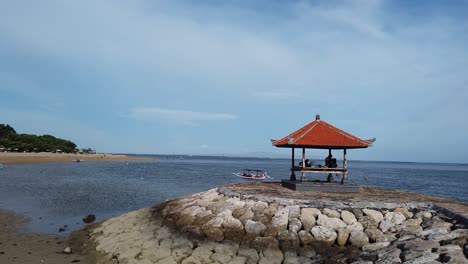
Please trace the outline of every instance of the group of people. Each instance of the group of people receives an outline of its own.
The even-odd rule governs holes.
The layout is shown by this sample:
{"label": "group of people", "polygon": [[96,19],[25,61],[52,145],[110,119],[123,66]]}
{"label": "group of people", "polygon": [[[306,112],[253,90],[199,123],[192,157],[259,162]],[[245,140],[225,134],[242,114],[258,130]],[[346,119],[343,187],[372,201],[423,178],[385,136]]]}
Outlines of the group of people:
{"label": "group of people", "polygon": [[[333,158],[332,154],[329,154],[325,159],[325,163],[322,167],[322,165],[318,165],[318,167],[323,168],[336,168],[338,167],[336,159],[337,158]],[[302,160],[298,165],[302,167],[304,164],[304,167],[314,167],[313,162],[310,162],[309,159],[305,159],[303,164]],[[333,175],[330,173],[327,178],[328,183],[329,182],[333,182]]]}

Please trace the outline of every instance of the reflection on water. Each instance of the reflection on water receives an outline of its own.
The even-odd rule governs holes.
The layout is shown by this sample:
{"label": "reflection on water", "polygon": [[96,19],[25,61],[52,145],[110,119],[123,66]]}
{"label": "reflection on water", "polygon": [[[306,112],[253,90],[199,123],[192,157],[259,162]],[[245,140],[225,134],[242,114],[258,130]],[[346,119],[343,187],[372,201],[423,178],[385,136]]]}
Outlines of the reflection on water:
{"label": "reflection on water", "polygon": [[[100,163],[94,162],[20,165],[4,166],[0,173],[0,208],[12,210],[29,216],[33,219],[30,229],[40,232],[57,232],[58,228],[68,224],[68,232],[82,226],[81,219],[86,214],[93,213],[101,220],[144,207],[148,207],[166,200],[210,189],[223,184],[249,181],[234,176],[231,172],[237,172],[244,168],[266,169],[275,181],[289,177],[290,160],[284,159],[214,158],[183,157],[183,159],[163,158],[153,162],[106,162]],[[410,163],[375,162],[365,162],[349,161],[349,181],[355,184],[410,191],[455,199],[468,202],[468,165],[458,164]],[[326,175],[312,175],[309,179],[325,179]]]}

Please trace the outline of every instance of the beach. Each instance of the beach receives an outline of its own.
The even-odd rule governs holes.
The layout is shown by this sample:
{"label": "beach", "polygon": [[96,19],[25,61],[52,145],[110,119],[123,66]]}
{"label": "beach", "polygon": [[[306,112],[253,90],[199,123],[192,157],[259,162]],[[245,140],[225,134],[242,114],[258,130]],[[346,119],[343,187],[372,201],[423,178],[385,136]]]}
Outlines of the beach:
{"label": "beach", "polygon": [[26,153],[4,152],[0,152],[0,164],[22,164],[45,163],[72,162],[73,160],[88,161],[139,161],[152,160],[144,157],[131,157],[126,155],[104,154],[82,154],[60,153],[51,153],[47,152],[35,153]]}
{"label": "beach", "polygon": [[[85,244],[87,239],[87,234],[82,231],[77,231],[68,237],[49,234],[41,234],[28,232],[24,229],[25,225],[31,221],[28,217],[22,216],[10,211],[0,210],[0,263],[22,263],[26,264],[33,263],[47,263],[51,264],[74,263],[78,263],[90,264],[95,263],[93,254],[83,255],[79,252],[81,245]],[[71,254],[66,254],[62,251],[67,247],[74,249]]]}

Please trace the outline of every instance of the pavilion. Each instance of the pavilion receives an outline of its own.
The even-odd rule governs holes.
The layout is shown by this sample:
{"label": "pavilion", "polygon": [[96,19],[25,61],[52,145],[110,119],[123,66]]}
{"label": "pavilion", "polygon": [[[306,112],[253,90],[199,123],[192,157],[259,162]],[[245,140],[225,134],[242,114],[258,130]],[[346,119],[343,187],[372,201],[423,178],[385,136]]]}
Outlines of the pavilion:
{"label": "pavilion", "polygon": [[[350,134],[320,119],[320,115],[316,115],[316,120],[285,137],[279,140],[272,140],[272,145],[278,147],[292,149],[291,168],[291,175],[289,181],[283,181],[283,185],[291,188],[297,190],[299,185],[304,186],[302,183],[306,182],[305,173],[340,174],[342,175],[341,185],[347,183],[347,149],[367,148],[371,146],[376,139],[364,140]],[[318,167],[314,166],[306,167],[306,156],[305,149],[328,149],[331,155],[332,150],[343,150],[343,163],[342,167],[330,168],[323,166]],[[302,149],[302,166],[295,166],[294,156],[296,148]],[[301,172],[301,180],[297,181],[295,173],[297,171]]]}

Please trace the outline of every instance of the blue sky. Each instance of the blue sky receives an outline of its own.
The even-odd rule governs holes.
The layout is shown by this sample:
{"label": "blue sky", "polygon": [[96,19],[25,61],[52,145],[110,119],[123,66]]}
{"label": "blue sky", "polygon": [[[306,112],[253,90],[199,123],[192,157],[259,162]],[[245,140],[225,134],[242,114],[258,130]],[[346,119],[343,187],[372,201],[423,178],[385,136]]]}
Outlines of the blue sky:
{"label": "blue sky", "polygon": [[[364,139],[376,137],[377,141],[371,149],[349,151],[350,159],[406,161],[451,162],[468,163],[468,73],[468,1],[224,1],[107,1],[0,1],[0,123],[9,123],[21,133],[51,134],[72,140],[82,147],[92,147],[101,152],[211,154],[287,157],[290,151],[271,147],[270,139],[283,137],[313,120],[316,114],[321,114],[323,120]],[[323,153],[318,151],[309,153],[314,157],[321,157]]]}

